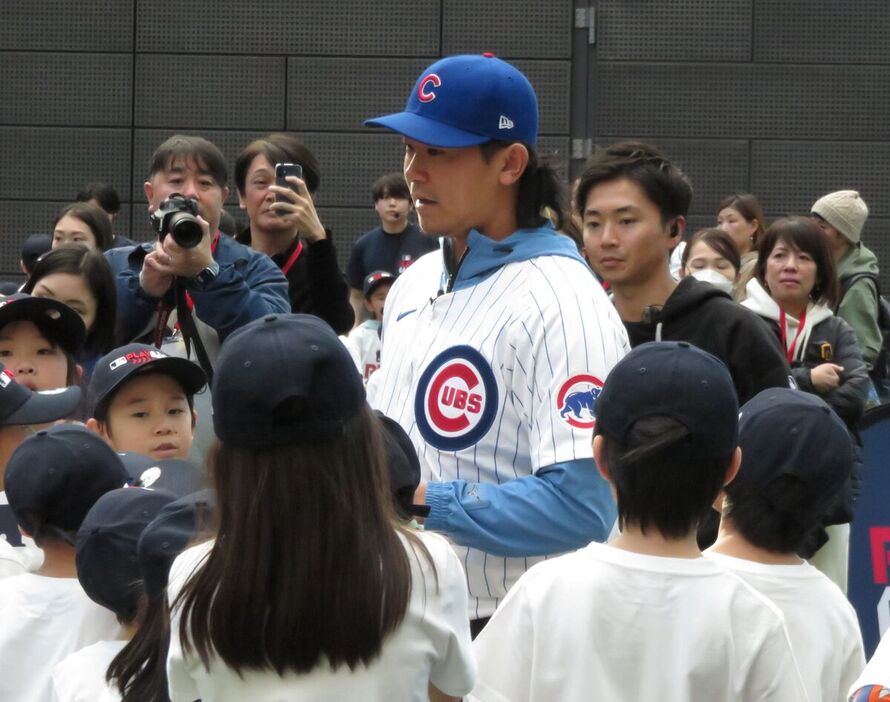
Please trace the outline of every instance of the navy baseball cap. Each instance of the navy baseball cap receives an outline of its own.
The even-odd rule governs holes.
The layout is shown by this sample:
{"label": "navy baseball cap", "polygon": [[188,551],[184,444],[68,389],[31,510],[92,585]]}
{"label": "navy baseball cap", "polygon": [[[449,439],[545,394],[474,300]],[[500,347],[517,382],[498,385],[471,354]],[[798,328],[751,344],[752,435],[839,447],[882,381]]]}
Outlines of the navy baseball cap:
{"label": "navy baseball cap", "polygon": [[597,432],[625,443],[629,431],[638,420],[655,416],[668,416],[684,426],[689,432],[687,444],[694,455],[700,458],[728,457],[738,444],[738,401],[732,378],[726,366],[716,357],[686,342],[647,342],[631,350],[610,372],[595,405]]}
{"label": "navy baseball cap", "polygon": [[17,383],[12,372],[0,363],[0,426],[17,425],[44,424],[70,416],[78,406],[81,398],[81,389],[76,386],[40,392],[30,390],[27,386]]}
{"label": "navy baseball cap", "polygon": [[416,516],[427,516],[430,510],[430,506],[414,504],[414,494],[420,482],[421,474],[419,459],[415,448],[407,433],[396,421],[375,410],[383,428],[385,449],[390,479],[390,487],[399,516],[408,520]]}
{"label": "navy baseball cap", "polygon": [[133,487],[126,487],[107,492],[99,498],[86,515],[77,534],[75,559],[78,579],[88,597],[98,604],[116,613],[135,613],[139,597],[143,590],[137,555],[137,544],[144,529],[158,514],[163,507],[175,501],[175,496],[165,491]]}
{"label": "navy baseball cap", "polygon": [[68,533],[76,533],[88,511],[103,494],[127,484],[129,476],[118,454],[96,434],[79,424],[60,424],[27,437],[14,452],[7,463],[5,477],[5,489],[9,504],[20,526],[32,535],[39,522]]}
{"label": "navy baseball cap", "polygon": [[200,366],[184,358],[170,356],[151,345],[132,343],[113,350],[97,361],[89,384],[88,397],[91,407],[95,407],[106,400],[130,378],[138,374],[158,373],[170,376],[178,381],[187,395],[193,395],[201,391],[205,386],[207,381],[205,373]]}
{"label": "navy baseball cap", "polygon": [[807,506],[815,512],[822,512],[834,503],[851,473],[854,460],[853,440],[844,423],[822,399],[810,393],[784,388],[769,388],[762,391],[742,406],[739,419],[739,444],[742,449],[742,463],[731,488],[743,485],[765,486],[781,475],[793,476],[807,485]]}
{"label": "navy baseball cap", "polygon": [[195,464],[188,460],[174,459],[156,460],[150,457],[134,452],[120,452],[119,455],[130,476],[132,485],[139,487],[164,490],[178,497],[184,496],[198,491],[207,487],[206,481],[203,474]]}
{"label": "navy baseball cap", "polygon": [[227,444],[249,447],[284,445],[304,441],[331,440],[340,436],[347,421],[359,414],[365,404],[365,391],[363,381],[348,351],[329,325],[317,317],[303,314],[266,315],[240,328],[227,337],[218,357],[212,387],[213,422],[216,436]]}
{"label": "navy baseball cap", "polygon": [[0,329],[11,322],[28,321],[33,322],[44,336],[72,356],[78,353],[86,335],[86,330],[82,318],[68,306],[51,298],[36,297],[25,293],[16,293],[0,300]]}
{"label": "navy baseball cap", "polygon": [[139,539],[137,553],[139,568],[147,595],[152,600],[160,599],[164,595],[171,566],[176,557],[183,551],[200,535],[205,533],[209,534],[209,527],[215,503],[214,493],[210,490],[204,490],[176,500],[162,507],[155,518],[145,527]]}
{"label": "navy baseball cap", "polygon": [[396,277],[390,272],[382,270],[378,270],[369,274],[365,279],[363,285],[363,294],[365,298],[369,298],[376,288],[381,284],[386,282],[393,283]]}
{"label": "navy baseball cap", "polygon": [[536,142],[538,126],[538,107],[535,92],[525,75],[513,66],[489,53],[479,55],[459,55],[443,58],[424,70],[415,84],[404,111],[366,120],[365,125],[383,127],[428,145],[449,148],[468,147],[492,141],[521,142],[532,146]]}
{"label": "navy baseball cap", "polygon": [[52,248],[52,235],[46,234],[32,234],[27,237],[23,243],[21,250],[21,259],[24,264],[26,269],[30,272],[38,259]]}

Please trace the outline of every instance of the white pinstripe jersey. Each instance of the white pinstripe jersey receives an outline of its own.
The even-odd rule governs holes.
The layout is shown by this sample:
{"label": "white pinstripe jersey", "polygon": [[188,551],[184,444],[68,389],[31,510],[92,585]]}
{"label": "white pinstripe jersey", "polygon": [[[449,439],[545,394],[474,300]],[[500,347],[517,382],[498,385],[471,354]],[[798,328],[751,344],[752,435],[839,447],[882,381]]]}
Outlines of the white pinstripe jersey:
{"label": "white pinstripe jersey", "polygon": [[[607,373],[629,349],[625,328],[613,306],[583,261],[561,256],[547,255],[507,264],[476,284],[436,297],[442,277],[442,251],[435,251],[421,258],[396,281],[387,299],[384,323],[382,365],[369,384],[369,402],[404,426],[417,447],[425,481],[463,480],[501,484],[559,462],[592,457],[593,404]],[[517,578],[542,557],[504,558],[455,544],[468,576],[470,619],[489,616]]]}

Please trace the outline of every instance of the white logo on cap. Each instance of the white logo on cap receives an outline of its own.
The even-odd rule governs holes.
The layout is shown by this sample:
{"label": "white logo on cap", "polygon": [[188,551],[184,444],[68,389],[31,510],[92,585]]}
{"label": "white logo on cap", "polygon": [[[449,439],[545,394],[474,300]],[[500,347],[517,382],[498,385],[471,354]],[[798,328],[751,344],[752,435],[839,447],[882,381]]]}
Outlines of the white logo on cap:
{"label": "white logo on cap", "polygon": [[4,372],[0,372],[0,387],[5,388],[14,380],[7,370],[2,371]]}
{"label": "white logo on cap", "polygon": [[145,470],[140,476],[139,485],[144,488],[150,488],[161,476],[162,471],[158,466],[154,466]]}
{"label": "white logo on cap", "polygon": [[504,129],[514,129],[514,122],[506,116],[501,115],[499,119],[499,129],[503,130]]}
{"label": "white logo on cap", "polygon": [[124,355],[114,360],[109,364],[109,369],[112,371],[126,364],[127,363],[127,359]]}

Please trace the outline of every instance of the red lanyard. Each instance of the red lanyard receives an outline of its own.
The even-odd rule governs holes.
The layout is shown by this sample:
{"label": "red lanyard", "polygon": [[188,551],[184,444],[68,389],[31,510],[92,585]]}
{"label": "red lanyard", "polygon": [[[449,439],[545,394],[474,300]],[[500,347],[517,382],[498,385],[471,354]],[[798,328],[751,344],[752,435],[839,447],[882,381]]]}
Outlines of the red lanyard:
{"label": "red lanyard", "polygon": [[798,341],[804,329],[806,321],[806,309],[800,316],[798,329],[794,339],[789,348],[787,345],[786,318],[786,314],[784,310],[780,310],[781,341],[783,346],[786,350],[786,356],[789,363],[793,361],[795,349]]}
{"label": "red lanyard", "polygon": [[[158,315],[155,330],[155,347],[160,348],[164,338],[167,322],[176,303],[169,303],[165,304],[163,300],[158,305],[157,311]],[[220,230],[217,230],[211,243],[211,255],[215,254],[220,238]],[[190,295],[186,291],[185,298],[189,310],[193,310],[194,304]]]}
{"label": "red lanyard", "polygon": [[286,276],[301,254],[303,249],[303,244],[301,240],[297,240],[297,245],[285,263],[281,267],[282,273]]}

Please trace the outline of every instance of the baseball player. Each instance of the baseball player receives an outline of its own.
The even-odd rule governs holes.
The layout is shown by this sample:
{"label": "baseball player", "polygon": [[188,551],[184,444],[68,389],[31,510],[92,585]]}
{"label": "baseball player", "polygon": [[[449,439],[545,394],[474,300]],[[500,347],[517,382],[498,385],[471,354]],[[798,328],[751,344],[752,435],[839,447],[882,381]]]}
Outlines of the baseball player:
{"label": "baseball player", "polygon": [[[366,121],[404,136],[404,171],[423,231],[446,237],[443,251],[428,253],[398,278],[387,299],[384,320],[382,366],[368,384],[371,404],[403,425],[418,449],[424,478],[414,499],[429,509],[424,528],[443,532],[453,541],[467,573],[470,594],[469,613],[474,633],[479,631],[509,588],[526,569],[544,557],[606,538],[617,515],[609,489],[596,470],[590,445],[597,398],[607,373],[629,347],[623,325],[570,239],[559,235],[562,185],[552,168],[541,162],[535,150],[538,122],[537,97],[527,78],[513,66],[489,54],[446,57],[426,69],[417,80],[404,111]],[[553,223],[541,214],[546,206],[555,214]]]}

